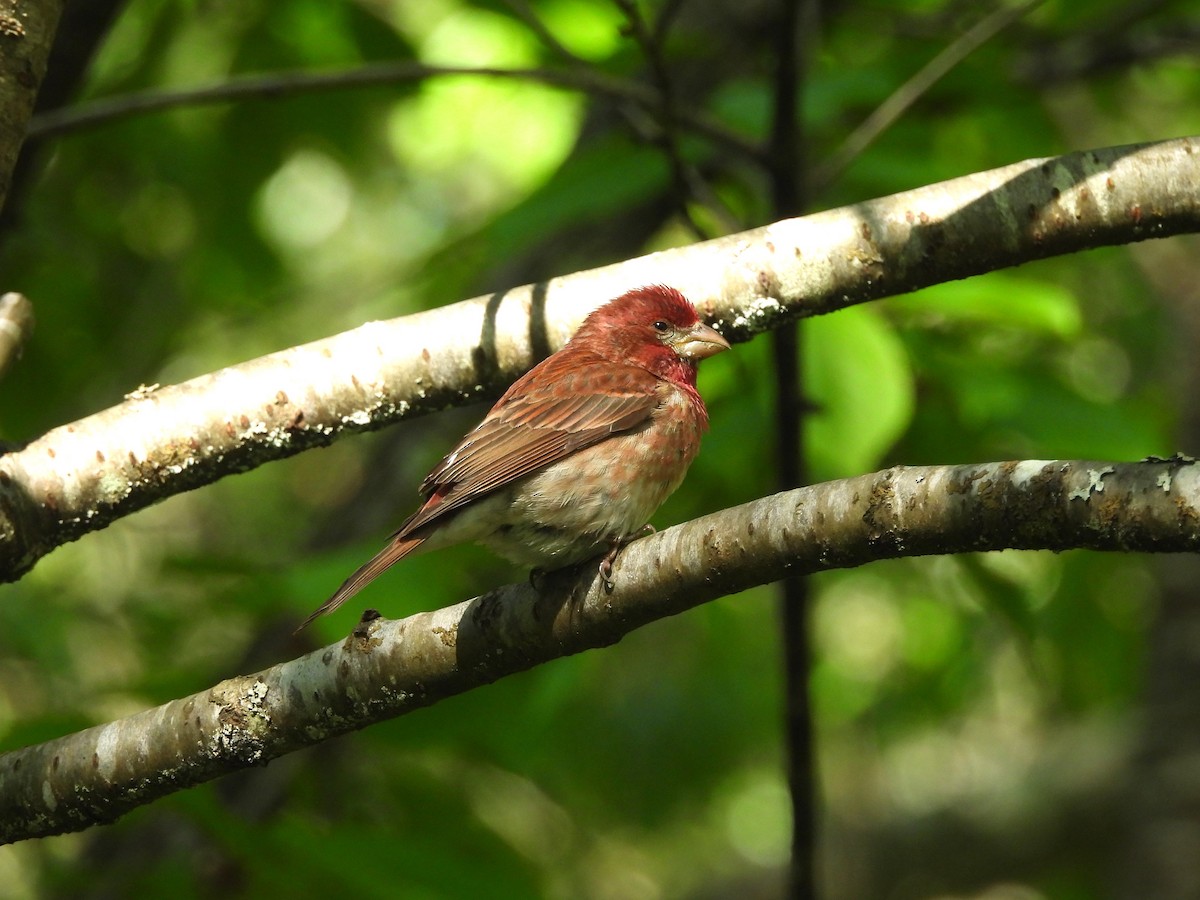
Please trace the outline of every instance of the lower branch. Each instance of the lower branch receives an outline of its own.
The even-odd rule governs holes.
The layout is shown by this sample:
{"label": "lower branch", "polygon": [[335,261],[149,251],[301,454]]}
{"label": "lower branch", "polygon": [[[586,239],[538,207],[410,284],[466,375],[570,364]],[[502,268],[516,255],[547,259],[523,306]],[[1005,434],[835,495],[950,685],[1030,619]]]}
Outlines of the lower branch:
{"label": "lower branch", "polygon": [[611,644],[643,624],[790,574],[851,567],[884,558],[1016,548],[1178,552],[1200,551],[1200,468],[1190,458],[1123,463],[1025,461],[942,467],[904,467],[782,493],[704,517],[633,542],[617,557],[613,592],[606,592],[593,567],[546,578],[540,593],[527,584],[505,586],[457,605],[391,622],[368,614],[344,641],[254,674],[230,679],[207,690],[112,723],[0,755],[0,843],[78,830],[107,821],[166,794],[419,708],[555,658]]}

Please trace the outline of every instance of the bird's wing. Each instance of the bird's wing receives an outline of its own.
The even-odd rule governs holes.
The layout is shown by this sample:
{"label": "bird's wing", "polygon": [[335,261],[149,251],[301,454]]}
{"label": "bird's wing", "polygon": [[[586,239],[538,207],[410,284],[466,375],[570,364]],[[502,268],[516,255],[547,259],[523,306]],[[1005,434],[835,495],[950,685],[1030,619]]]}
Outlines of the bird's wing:
{"label": "bird's wing", "polygon": [[427,501],[395,534],[405,536],[484,495],[612,435],[633,429],[648,419],[658,402],[657,389],[660,380],[643,368],[582,353],[552,355],[516,382],[492,409],[482,423],[472,431],[431,471],[420,488]]}

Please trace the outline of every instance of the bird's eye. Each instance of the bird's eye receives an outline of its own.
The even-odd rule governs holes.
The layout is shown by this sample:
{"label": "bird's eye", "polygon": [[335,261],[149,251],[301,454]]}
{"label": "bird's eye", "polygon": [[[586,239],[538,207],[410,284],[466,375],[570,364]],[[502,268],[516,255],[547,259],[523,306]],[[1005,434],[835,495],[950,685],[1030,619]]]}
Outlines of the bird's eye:
{"label": "bird's eye", "polygon": [[666,321],[658,320],[653,323],[653,327],[659,334],[666,334],[671,330],[671,326]]}

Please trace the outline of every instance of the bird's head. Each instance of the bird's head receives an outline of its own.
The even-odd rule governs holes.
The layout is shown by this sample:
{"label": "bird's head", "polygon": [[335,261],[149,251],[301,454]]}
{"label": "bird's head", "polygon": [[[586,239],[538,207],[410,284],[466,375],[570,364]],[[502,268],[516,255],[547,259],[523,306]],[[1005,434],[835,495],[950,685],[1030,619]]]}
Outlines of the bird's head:
{"label": "bird's head", "polygon": [[660,376],[694,383],[696,366],[699,361],[729,348],[729,343],[714,329],[700,321],[696,308],[677,290],[659,284],[630,291],[590,313],[572,341],[582,341],[609,358],[634,363]]}

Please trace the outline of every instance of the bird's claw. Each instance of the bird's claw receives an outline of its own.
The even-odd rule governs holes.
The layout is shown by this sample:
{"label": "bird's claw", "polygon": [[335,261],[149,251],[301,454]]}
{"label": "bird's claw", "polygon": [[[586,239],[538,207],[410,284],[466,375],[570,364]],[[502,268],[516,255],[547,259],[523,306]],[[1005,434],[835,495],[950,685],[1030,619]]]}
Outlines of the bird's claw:
{"label": "bird's claw", "polygon": [[599,573],[607,593],[611,593],[615,587],[615,582],[613,578],[613,563],[626,542],[623,538],[616,538],[611,540],[609,550],[599,563]]}
{"label": "bird's claw", "polygon": [[611,550],[601,561],[599,565],[599,573],[603,582],[606,592],[611,593],[615,587],[615,583],[612,577],[613,567],[613,561],[620,548],[619,544]]}

